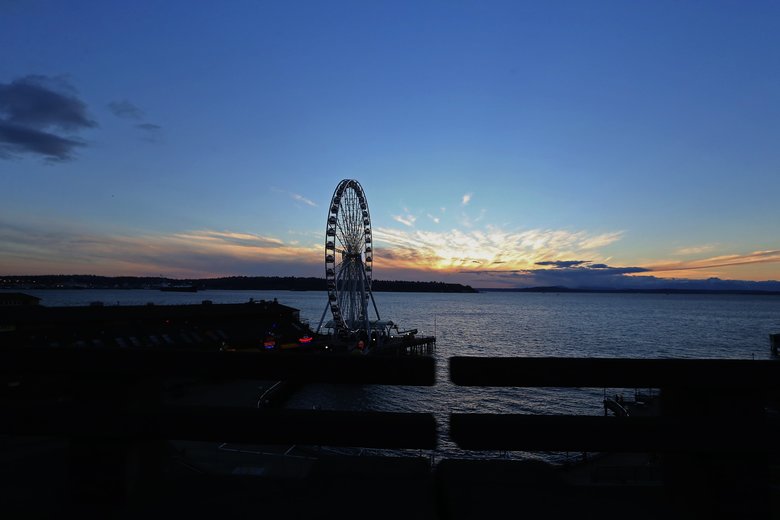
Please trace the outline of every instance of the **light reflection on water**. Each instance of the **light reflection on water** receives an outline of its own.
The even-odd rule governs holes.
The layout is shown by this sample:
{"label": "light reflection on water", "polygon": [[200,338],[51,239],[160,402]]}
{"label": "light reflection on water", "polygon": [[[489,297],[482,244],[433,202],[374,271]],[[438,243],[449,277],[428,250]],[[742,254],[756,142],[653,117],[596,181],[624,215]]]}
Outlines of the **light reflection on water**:
{"label": "light reflection on water", "polygon": [[[509,293],[487,292],[475,294],[379,293],[375,295],[382,318],[394,320],[402,328],[418,328],[421,334],[435,334],[437,338],[437,385],[431,388],[375,386],[310,385],[293,397],[287,406],[305,408],[418,412],[432,412],[435,416],[441,433],[438,453],[448,456],[459,455],[447,437],[447,420],[449,412],[602,414],[602,389],[533,389],[456,387],[449,382],[446,360],[452,356],[560,356],[564,357],[717,358],[765,359],[769,357],[767,334],[780,331],[780,296]],[[206,298],[216,303],[233,303],[278,298],[279,302],[300,309],[302,318],[316,328],[325,307],[326,297],[324,292],[253,291],[206,291],[193,294],[135,290],[85,290],[81,291],[24,291],[42,298],[44,305],[84,305],[99,299],[107,304],[169,304],[198,303]]]}

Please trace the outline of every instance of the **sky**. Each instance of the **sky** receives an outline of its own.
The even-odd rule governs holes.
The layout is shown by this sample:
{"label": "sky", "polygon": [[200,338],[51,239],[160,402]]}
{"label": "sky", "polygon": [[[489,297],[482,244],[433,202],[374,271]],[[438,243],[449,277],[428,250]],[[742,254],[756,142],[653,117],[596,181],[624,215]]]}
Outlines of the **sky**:
{"label": "sky", "polygon": [[47,274],[147,275],[183,278],[243,275],[324,276],[325,225],[332,192],[341,179],[358,179],[367,194],[375,243],[374,278],[462,282],[477,287],[564,285],[572,287],[650,287],[728,283],[759,288],[780,279],[780,2],[628,1],[227,2],[223,3],[0,0],[0,275]]}

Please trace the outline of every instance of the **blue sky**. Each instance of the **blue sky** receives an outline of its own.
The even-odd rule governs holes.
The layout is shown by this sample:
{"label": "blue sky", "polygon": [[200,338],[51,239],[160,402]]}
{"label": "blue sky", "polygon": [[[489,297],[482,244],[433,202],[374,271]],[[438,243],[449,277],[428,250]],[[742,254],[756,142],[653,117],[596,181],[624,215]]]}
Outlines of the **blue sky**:
{"label": "blue sky", "polygon": [[480,285],[521,285],[560,279],[602,280],[604,265],[618,269],[605,284],[654,278],[780,280],[780,205],[780,30],[780,3],[764,2],[237,2],[209,6],[183,2],[70,2],[0,1],[0,274],[80,273],[185,276],[321,274],[325,219],[331,192],[341,178],[356,178],[367,191],[377,243],[376,277],[454,280]]}

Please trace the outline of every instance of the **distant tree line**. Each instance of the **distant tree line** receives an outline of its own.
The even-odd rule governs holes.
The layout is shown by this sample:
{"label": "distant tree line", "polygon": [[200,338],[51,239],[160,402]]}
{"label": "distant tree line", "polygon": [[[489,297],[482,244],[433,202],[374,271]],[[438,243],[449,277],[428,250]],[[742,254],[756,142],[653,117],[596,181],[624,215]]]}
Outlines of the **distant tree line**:
{"label": "distant tree line", "polygon": [[383,280],[374,280],[372,283],[372,290],[379,292],[428,292],[451,293],[476,293],[478,291],[468,285],[454,283],[434,282],[401,281],[395,280],[391,281]]}
{"label": "distant tree line", "polygon": [[[125,276],[111,277],[92,275],[36,275],[34,276],[0,276],[0,288],[26,289],[35,288],[62,288],[77,289],[81,288],[132,289],[152,289],[168,285],[191,285],[203,290],[282,290],[305,291],[326,291],[326,282],[325,278],[307,277],[293,277],[241,276],[200,279],[174,279],[163,277],[133,277]],[[451,293],[473,293],[477,291],[470,286],[454,283],[432,282],[373,280],[372,289],[378,292],[428,292]]]}
{"label": "distant tree line", "polygon": [[236,290],[296,290],[300,291],[311,290],[325,290],[326,286],[324,279],[313,277],[261,277],[236,276],[210,279],[188,280],[184,281],[203,289]]}
{"label": "distant tree line", "polygon": [[[326,280],[322,278],[310,277],[231,277],[188,281],[199,287],[207,289],[242,289],[265,290],[303,290],[322,291],[326,290]],[[379,292],[446,292],[451,293],[478,292],[469,286],[455,283],[375,280],[372,283],[372,290]]]}

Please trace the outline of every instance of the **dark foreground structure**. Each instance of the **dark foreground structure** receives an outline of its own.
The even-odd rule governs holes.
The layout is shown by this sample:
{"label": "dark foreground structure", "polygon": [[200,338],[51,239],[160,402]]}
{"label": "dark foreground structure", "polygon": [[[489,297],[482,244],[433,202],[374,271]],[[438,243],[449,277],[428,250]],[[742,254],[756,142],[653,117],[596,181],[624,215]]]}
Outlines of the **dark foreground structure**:
{"label": "dark foreground structure", "polygon": [[[0,354],[4,382],[0,428],[3,439],[0,508],[12,516],[79,514],[127,518],[169,515],[178,517],[391,518],[489,518],[501,516],[561,518],[712,518],[715,514],[751,518],[778,517],[778,420],[773,407],[780,380],[780,363],[765,361],[509,358],[450,358],[450,377],[456,385],[535,387],[661,387],[662,413],[656,417],[612,417],[468,414],[451,413],[448,434],[461,448],[472,450],[651,452],[657,455],[659,479],[633,479],[628,472],[618,478],[570,483],[552,466],[536,462],[468,459],[436,461],[423,457],[386,457],[330,456],[258,458],[230,473],[220,472],[208,450],[227,442],[279,445],[431,449],[437,445],[438,429],[432,414],[334,411],[173,405],[165,401],[164,382],[184,378],[283,380],[302,383],[435,385],[435,363],[431,357],[326,356],[139,349],[4,349]],[[202,460],[203,464],[181,464],[182,454],[173,440],[202,442],[188,460]]]}
{"label": "dark foreground structure", "polygon": [[0,306],[0,345],[33,347],[116,348],[139,348],[217,350],[224,347],[237,348],[263,348],[266,340],[271,338],[275,345],[297,345],[300,337],[311,332],[308,327],[300,322],[298,310],[273,301],[251,300],[246,303],[236,304],[214,304],[206,299],[199,305],[143,305],[131,306],[105,305],[101,302],[95,302],[88,307],[48,307],[35,305],[19,306]]}
{"label": "dark foreground structure", "polygon": [[[344,385],[414,385],[436,392],[436,359],[399,350],[393,355],[372,356],[320,352],[296,341],[310,330],[298,321],[297,311],[270,301],[235,305],[96,307],[88,309],[6,308],[0,314],[0,509],[4,517],[82,516],[104,518],[170,517],[205,518],[494,518],[498,517],[559,518],[773,518],[780,517],[780,460],[778,456],[780,361],[453,357],[448,363],[450,381],[459,386],[489,387],[660,388],[660,410],[653,415],[618,417],[451,413],[446,424],[437,424],[433,414],[285,409],[277,406],[294,388],[313,383]],[[512,451],[602,453],[567,469],[534,461],[487,459],[479,454]],[[445,430],[463,452],[463,459],[436,459],[431,456]]]}

